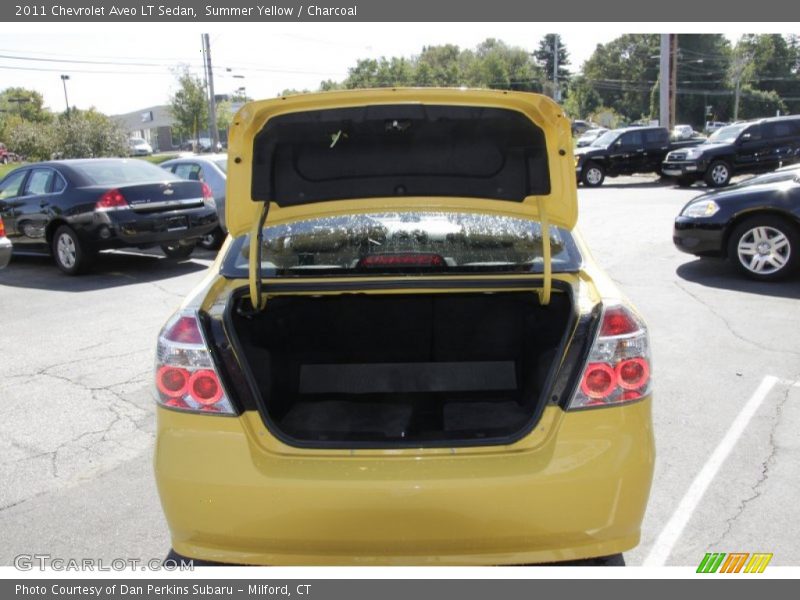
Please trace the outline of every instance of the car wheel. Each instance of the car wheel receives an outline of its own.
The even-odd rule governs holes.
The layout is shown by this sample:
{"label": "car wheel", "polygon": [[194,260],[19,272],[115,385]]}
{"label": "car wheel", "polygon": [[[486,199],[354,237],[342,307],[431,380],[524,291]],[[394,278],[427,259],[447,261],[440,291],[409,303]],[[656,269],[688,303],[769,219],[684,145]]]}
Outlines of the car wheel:
{"label": "car wheel", "polygon": [[81,243],[74,230],[68,226],[62,225],[57,230],[52,240],[52,253],[56,264],[61,271],[69,275],[77,275],[86,271],[89,267],[93,259],[93,254]]}
{"label": "car wheel", "polygon": [[793,225],[781,218],[772,215],[752,216],[735,227],[729,239],[728,256],[745,275],[756,280],[777,280],[786,276],[796,269],[800,252],[800,235]]}
{"label": "car wheel", "polygon": [[200,239],[197,245],[206,250],[215,251],[219,249],[224,241],[225,235],[221,228],[217,227],[216,229]]}
{"label": "car wheel", "polygon": [[732,174],[730,165],[724,161],[719,160],[712,162],[705,174],[705,182],[710,187],[723,187],[729,184]]}
{"label": "car wheel", "polygon": [[582,182],[589,187],[599,187],[603,182],[605,178],[605,171],[601,166],[593,162],[589,162],[582,170]]}
{"label": "car wheel", "polygon": [[175,259],[186,259],[191,255],[195,248],[196,244],[194,243],[186,244],[178,242],[166,244],[161,244],[161,249],[168,258]]}

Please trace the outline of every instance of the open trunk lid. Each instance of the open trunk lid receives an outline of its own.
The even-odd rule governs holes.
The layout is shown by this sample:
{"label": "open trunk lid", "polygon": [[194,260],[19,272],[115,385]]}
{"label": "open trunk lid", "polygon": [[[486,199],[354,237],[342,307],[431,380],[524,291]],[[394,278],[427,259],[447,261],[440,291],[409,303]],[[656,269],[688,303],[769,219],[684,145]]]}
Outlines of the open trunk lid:
{"label": "open trunk lid", "polygon": [[[550,224],[571,230],[577,221],[577,203],[570,126],[561,108],[550,99],[534,94],[484,90],[437,89],[385,89],[301,95],[246,104],[237,114],[229,136],[229,167],[226,221],[232,237],[251,233],[250,276],[254,302],[260,294],[260,236],[265,225],[284,224],[303,219],[378,211],[439,210],[502,215],[540,221],[546,241]],[[549,247],[545,248],[545,286],[549,295],[550,280]]]}

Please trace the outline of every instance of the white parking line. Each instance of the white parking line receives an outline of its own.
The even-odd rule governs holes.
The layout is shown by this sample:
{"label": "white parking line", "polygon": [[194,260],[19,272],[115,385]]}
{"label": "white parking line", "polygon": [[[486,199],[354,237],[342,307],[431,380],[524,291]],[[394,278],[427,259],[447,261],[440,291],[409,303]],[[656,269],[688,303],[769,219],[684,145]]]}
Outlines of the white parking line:
{"label": "white parking line", "polygon": [[720,442],[693,481],[673,514],[662,530],[642,565],[650,567],[663,566],[667,560],[707,489],[756,412],[774,386],[781,381],[775,376],[766,376],[742,409]]}

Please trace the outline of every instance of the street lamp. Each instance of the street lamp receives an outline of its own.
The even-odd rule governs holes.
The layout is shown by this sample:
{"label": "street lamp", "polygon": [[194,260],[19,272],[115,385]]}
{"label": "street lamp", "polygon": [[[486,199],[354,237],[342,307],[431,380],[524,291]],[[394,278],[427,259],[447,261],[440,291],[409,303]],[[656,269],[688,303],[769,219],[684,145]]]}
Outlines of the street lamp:
{"label": "street lamp", "polygon": [[66,81],[70,79],[70,75],[61,74],[61,78],[64,90],[65,99],[66,107],[66,113],[68,117],[69,115],[69,111],[70,111],[67,93],[66,82]]}

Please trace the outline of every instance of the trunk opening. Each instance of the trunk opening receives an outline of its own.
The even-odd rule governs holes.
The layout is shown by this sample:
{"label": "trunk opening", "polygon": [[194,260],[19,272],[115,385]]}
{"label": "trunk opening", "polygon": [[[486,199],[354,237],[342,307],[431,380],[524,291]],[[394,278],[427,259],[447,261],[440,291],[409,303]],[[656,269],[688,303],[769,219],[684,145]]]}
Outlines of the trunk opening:
{"label": "trunk opening", "polygon": [[[515,292],[383,295],[347,294],[332,296],[279,296],[268,299],[265,310],[254,316],[232,308],[230,322],[261,400],[259,407],[271,431],[292,445],[322,447],[473,445],[505,444],[528,431],[548,400],[543,393],[573,319],[569,294],[554,293],[549,305],[541,306],[536,292]],[[241,296],[233,301],[245,307],[250,299]]]}

